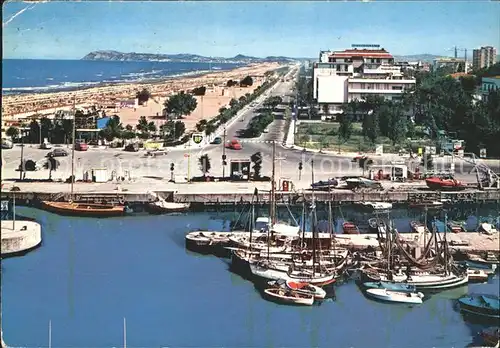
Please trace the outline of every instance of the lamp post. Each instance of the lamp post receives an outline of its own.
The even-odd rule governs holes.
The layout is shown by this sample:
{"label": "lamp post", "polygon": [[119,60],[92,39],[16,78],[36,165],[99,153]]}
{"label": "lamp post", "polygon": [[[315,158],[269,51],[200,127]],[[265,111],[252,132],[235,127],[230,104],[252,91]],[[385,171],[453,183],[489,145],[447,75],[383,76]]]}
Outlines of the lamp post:
{"label": "lamp post", "polygon": [[225,178],[225,174],[226,158],[225,150],[226,138],[226,127],[224,126],[223,140],[222,145],[223,149],[222,150],[223,154],[222,155],[222,175],[223,179]]}

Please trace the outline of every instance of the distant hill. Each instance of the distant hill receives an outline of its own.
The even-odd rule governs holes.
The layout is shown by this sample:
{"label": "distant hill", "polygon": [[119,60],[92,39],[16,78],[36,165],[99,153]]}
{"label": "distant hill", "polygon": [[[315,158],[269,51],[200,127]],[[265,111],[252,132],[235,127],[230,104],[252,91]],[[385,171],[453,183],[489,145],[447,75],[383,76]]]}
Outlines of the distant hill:
{"label": "distant hill", "polygon": [[152,61],[175,62],[181,62],[224,63],[246,63],[269,62],[287,63],[303,59],[279,56],[279,57],[274,56],[262,58],[243,55],[239,54],[233,57],[228,58],[222,57],[207,57],[199,55],[183,53],[179,54],[162,54],[140,53],[130,52],[132,53],[126,53],[110,50],[103,51],[94,51],[89,53],[81,59],[84,60],[117,61]]}
{"label": "distant hill", "polygon": [[396,55],[394,57],[396,62],[397,61],[415,61],[432,62],[434,59],[444,57],[443,55],[423,54],[414,54],[412,55],[404,55],[400,56]]}

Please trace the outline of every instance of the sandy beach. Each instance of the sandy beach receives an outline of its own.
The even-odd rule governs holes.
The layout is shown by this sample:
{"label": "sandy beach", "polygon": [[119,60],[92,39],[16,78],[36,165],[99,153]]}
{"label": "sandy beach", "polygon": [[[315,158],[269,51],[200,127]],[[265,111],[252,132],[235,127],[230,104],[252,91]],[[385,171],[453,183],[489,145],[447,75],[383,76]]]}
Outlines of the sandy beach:
{"label": "sandy beach", "polygon": [[[276,63],[263,63],[250,65],[227,71],[210,72],[196,77],[192,76],[173,78],[157,82],[122,84],[95,87],[72,91],[15,95],[9,95],[3,96],[2,111],[3,120],[9,123],[22,120],[36,114],[49,115],[58,110],[70,110],[74,102],[78,109],[95,106],[99,109],[108,109],[107,114],[115,114],[119,115],[123,124],[135,126],[142,115],[160,124],[164,122],[162,117],[163,104],[168,97],[181,91],[188,91],[196,87],[204,86],[207,88],[206,95],[202,97],[197,97],[198,105],[194,112],[184,119],[187,130],[191,130],[200,119],[209,119],[215,117],[220,107],[227,106],[232,98],[237,99],[246,94],[250,93],[264,82],[264,73],[278,69],[280,65]],[[120,102],[130,101],[134,99],[136,92],[144,88],[148,89],[152,96],[147,105],[135,107],[131,106],[119,107]],[[252,76],[254,83],[251,87],[225,87],[228,80],[240,80],[247,76]]]}

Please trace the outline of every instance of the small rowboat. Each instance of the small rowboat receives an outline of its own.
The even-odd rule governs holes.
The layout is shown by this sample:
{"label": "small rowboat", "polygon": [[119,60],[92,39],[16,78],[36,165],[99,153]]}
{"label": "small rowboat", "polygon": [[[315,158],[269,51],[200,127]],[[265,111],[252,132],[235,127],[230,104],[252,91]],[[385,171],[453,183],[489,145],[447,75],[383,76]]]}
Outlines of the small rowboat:
{"label": "small rowboat", "polygon": [[424,296],[421,292],[415,293],[417,292],[405,292],[393,291],[389,290],[385,289],[367,289],[366,294],[371,297],[380,300],[388,302],[402,303],[417,304],[421,304]]}
{"label": "small rowboat", "polygon": [[120,205],[105,204],[87,203],[64,202],[42,201],[42,209],[61,215],[72,216],[99,217],[112,217],[124,215],[125,207]]}
{"label": "small rowboat", "polygon": [[315,299],[324,299],[326,296],[326,291],[319,287],[308,283],[302,282],[296,282],[288,280],[281,279],[274,281],[269,281],[268,284],[272,286],[295,291],[299,293],[310,295],[314,296]]}
{"label": "small rowboat", "polygon": [[302,294],[296,291],[281,289],[283,288],[270,288],[264,290],[265,294],[275,301],[285,303],[285,304],[304,305],[311,306],[314,302],[314,296],[310,295]]}
{"label": "small rowboat", "polygon": [[319,287],[311,284],[302,282],[286,281],[286,286],[290,289],[296,291],[296,292],[305,294],[312,295],[317,299],[324,299],[326,296],[326,291]]}

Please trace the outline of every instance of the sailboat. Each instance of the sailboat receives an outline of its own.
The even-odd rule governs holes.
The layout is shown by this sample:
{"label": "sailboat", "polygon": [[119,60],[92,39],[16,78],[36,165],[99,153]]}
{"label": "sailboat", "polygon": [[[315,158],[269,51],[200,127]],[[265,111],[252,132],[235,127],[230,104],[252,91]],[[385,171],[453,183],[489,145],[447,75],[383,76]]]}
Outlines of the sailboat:
{"label": "sailboat", "polygon": [[[317,286],[323,286],[331,284],[335,281],[336,271],[327,269],[321,265],[321,257],[317,252],[317,235],[316,220],[317,222],[314,194],[311,206],[312,236],[312,262],[311,267],[303,267],[287,262],[282,263],[273,261],[268,258],[254,263],[250,263],[250,269],[254,277],[258,279],[273,280],[282,280],[302,283],[308,283]],[[303,209],[303,222],[305,219],[305,206]],[[274,187],[274,164],[273,166],[273,189]],[[283,266],[289,266],[285,270]],[[303,223],[303,229],[306,225]],[[273,213],[273,209],[270,211]]]}
{"label": "sailboat", "polygon": [[79,203],[73,201],[74,193],[74,183],[75,179],[74,175],[75,149],[75,134],[76,130],[75,106],[73,106],[73,125],[72,148],[72,161],[70,183],[70,201],[66,202],[58,201],[42,201],[42,207],[43,209],[60,215],[94,217],[107,217],[120,216],[124,214],[125,208],[124,206],[118,206],[110,204],[98,203]]}

